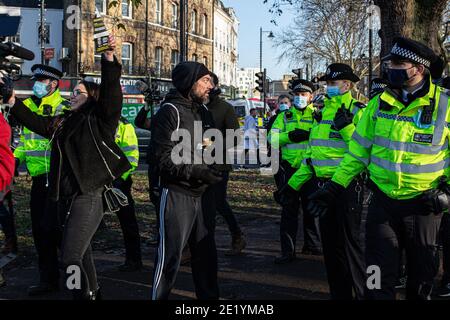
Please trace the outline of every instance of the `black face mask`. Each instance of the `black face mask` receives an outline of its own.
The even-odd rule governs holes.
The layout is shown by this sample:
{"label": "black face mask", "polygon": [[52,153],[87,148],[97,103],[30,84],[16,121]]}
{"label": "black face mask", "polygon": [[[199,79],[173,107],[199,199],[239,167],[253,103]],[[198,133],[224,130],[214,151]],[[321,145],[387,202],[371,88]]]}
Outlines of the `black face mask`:
{"label": "black face mask", "polygon": [[404,69],[394,69],[388,68],[386,72],[387,79],[389,83],[391,88],[398,89],[402,88],[404,85],[411,77],[408,76],[407,70],[408,70],[415,67],[410,67],[412,68]]}

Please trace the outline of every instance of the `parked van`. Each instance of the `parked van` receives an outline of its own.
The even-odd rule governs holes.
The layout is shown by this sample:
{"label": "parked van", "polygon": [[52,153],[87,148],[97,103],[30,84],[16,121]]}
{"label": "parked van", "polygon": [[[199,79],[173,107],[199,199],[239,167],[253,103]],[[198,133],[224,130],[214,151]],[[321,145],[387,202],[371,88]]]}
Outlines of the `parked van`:
{"label": "parked van", "polygon": [[263,127],[264,123],[264,119],[266,115],[270,110],[269,106],[258,99],[231,99],[226,101],[231,104],[234,108],[236,114],[239,120],[241,126],[243,126],[246,116],[250,115],[250,111],[253,107],[257,110],[258,124],[259,127]]}

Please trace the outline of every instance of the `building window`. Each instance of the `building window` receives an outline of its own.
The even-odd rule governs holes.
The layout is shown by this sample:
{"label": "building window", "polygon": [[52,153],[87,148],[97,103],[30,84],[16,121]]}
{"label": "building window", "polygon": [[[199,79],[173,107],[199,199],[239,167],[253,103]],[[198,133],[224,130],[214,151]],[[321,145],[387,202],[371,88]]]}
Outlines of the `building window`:
{"label": "building window", "polygon": [[125,43],[125,41],[122,45],[122,64],[124,72],[125,73],[131,74],[132,72],[132,55],[133,47],[131,43]]}
{"label": "building window", "polygon": [[8,42],[12,42],[15,43],[20,44],[20,35],[18,32],[18,34],[14,36],[9,36],[5,38],[7,39],[4,39]]}
{"label": "building window", "polygon": [[175,50],[172,50],[171,53],[171,69],[173,70],[175,67],[179,62],[179,51]]}
{"label": "building window", "polygon": [[201,26],[201,33],[203,36],[207,36],[207,15],[205,14],[202,15]]}
{"label": "building window", "polygon": [[156,0],[156,23],[162,25],[163,23],[162,18],[163,14],[162,13],[162,0]]}
{"label": "building window", "polygon": [[94,70],[96,71],[100,71],[101,69],[101,54],[98,54],[95,49],[94,47]]}
{"label": "building window", "polygon": [[162,48],[160,47],[156,47],[155,50],[155,71],[158,76],[161,74],[162,64],[162,56],[163,58],[162,52]]}
{"label": "building window", "polygon": [[194,33],[196,32],[197,28],[196,24],[197,16],[197,11],[194,9],[191,14],[191,32]]}
{"label": "building window", "polygon": [[206,56],[203,56],[203,64],[208,67],[208,60]]}
{"label": "building window", "polygon": [[122,0],[122,17],[127,18],[132,18],[132,3],[131,5],[130,0]]}
{"label": "building window", "polygon": [[178,26],[178,7],[177,3],[172,3],[172,27],[176,29]]}
{"label": "building window", "polygon": [[198,58],[197,54],[193,54],[192,57],[192,61],[197,62],[198,62]]}
{"label": "building window", "polygon": [[95,0],[95,6],[99,13],[104,15],[105,13],[106,15],[106,0]]}

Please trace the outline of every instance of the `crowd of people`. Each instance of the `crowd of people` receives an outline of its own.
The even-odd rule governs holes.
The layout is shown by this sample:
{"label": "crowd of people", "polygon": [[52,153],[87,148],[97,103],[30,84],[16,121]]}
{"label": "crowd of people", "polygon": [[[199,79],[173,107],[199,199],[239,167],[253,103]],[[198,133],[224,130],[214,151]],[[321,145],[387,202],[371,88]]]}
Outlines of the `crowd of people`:
{"label": "crowd of people", "polygon": [[[276,265],[295,261],[299,216],[302,212],[303,242],[302,254],[323,256],[332,300],[396,299],[396,288],[405,284],[407,299],[431,299],[433,292],[443,297],[450,297],[450,268],[449,159],[450,115],[448,95],[440,59],[429,47],[410,39],[397,37],[389,55],[383,58],[383,78],[373,80],[368,106],[352,96],[352,90],[359,79],[350,66],[343,63],[331,63],[319,81],[326,83],[326,95],[318,94],[318,85],[302,78],[293,82],[290,95],[278,96],[278,107],[266,127],[268,141],[281,166],[273,175],[277,189],[273,198],[281,205],[280,254],[274,261]],[[115,212],[119,219],[125,243],[125,260],[119,271],[139,271],[142,267],[141,242],[131,189],[139,158],[138,142],[133,125],[122,117],[121,66],[114,54],[115,40],[110,36],[110,49],[102,55],[101,85],[83,79],[75,86],[69,102],[62,98],[58,86],[62,72],[45,64],[32,67],[34,83],[33,96],[24,100],[17,98],[13,90],[3,99],[10,107],[10,117],[24,127],[19,144],[12,155],[10,147],[11,131],[4,119],[0,117],[0,216],[5,238],[4,253],[18,251],[11,202],[11,186],[15,168],[23,162],[32,178],[30,205],[33,237],[38,259],[39,282],[29,288],[28,295],[41,295],[59,290],[61,275],[74,266],[81,271],[80,287],[68,288],[77,300],[99,300],[102,296],[96,273],[91,243],[106,211]],[[216,211],[222,215],[229,229],[232,241],[228,255],[239,255],[246,246],[246,238],[227,200],[227,187],[232,168],[229,149],[243,142],[246,155],[258,140],[241,140],[228,132],[241,130],[234,108],[220,97],[219,79],[204,64],[188,61],[179,63],[172,71],[172,88],[161,103],[158,112],[149,118],[149,106],[142,108],[134,121],[136,126],[151,131],[151,141],[147,151],[149,198],[155,206],[158,236],[151,295],[153,300],[167,300],[175,283],[180,264],[189,257],[197,299],[215,300],[220,298],[215,235]],[[245,121],[244,130],[257,130],[256,113],[254,109]],[[440,265],[439,252],[442,243],[444,273],[439,289],[435,285]],[[225,141],[217,145],[217,138],[206,138],[205,133],[214,128]],[[364,203],[368,205],[364,243],[361,235]],[[372,267],[379,270],[379,280],[370,285]],[[206,154],[216,160],[208,161]]]}

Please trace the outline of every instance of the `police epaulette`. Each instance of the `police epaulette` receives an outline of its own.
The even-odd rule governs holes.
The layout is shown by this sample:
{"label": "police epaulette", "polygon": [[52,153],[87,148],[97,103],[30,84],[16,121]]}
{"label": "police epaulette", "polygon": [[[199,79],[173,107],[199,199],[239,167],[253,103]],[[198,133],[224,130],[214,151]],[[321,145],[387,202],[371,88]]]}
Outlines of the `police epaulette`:
{"label": "police epaulette", "polygon": [[288,119],[292,118],[293,114],[291,111],[286,111],[286,118]]}
{"label": "police epaulette", "polygon": [[122,116],[121,115],[120,120],[121,122],[125,124],[129,124],[129,121],[125,118]]}
{"label": "police epaulette", "polygon": [[68,100],[64,100],[66,99],[62,100],[61,104],[67,107],[70,107],[70,101]]}

